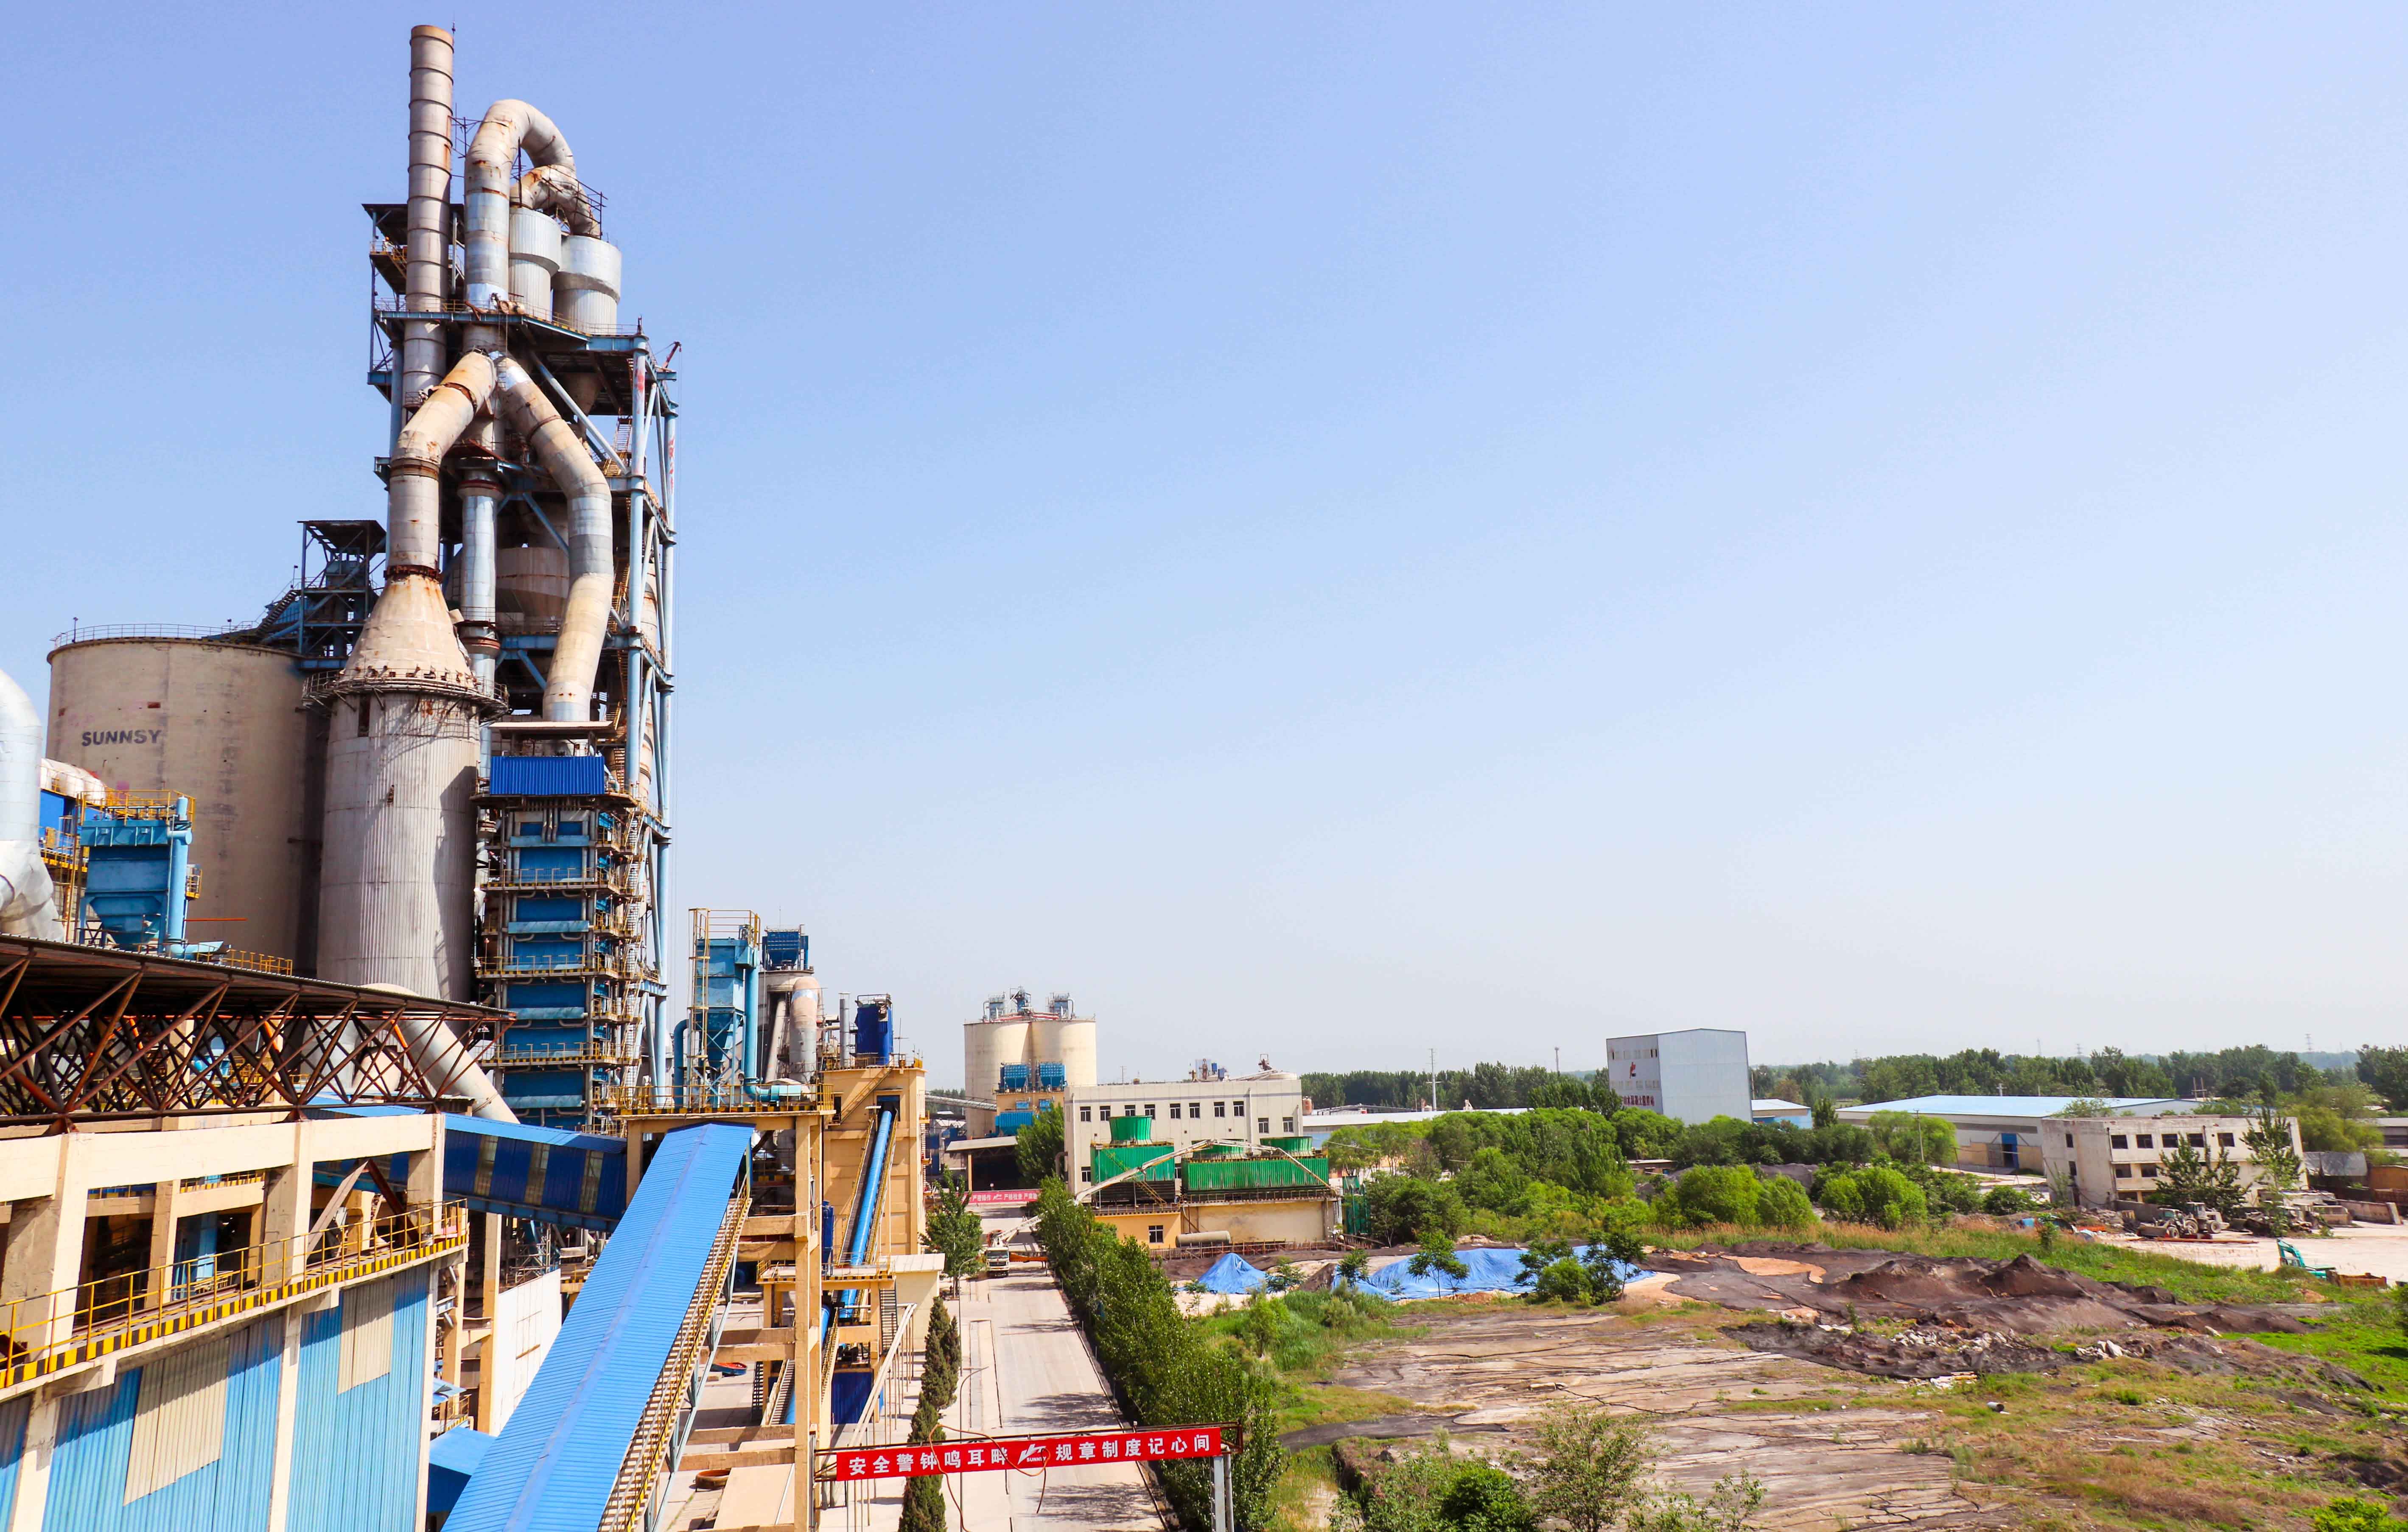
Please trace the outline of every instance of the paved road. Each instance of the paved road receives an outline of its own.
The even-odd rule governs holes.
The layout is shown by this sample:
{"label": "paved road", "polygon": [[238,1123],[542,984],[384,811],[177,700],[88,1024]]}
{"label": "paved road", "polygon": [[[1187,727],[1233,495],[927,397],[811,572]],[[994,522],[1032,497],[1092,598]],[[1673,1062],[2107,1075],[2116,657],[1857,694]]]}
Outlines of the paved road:
{"label": "paved road", "polygon": [[[1049,1273],[977,1280],[964,1284],[964,1299],[957,1310],[965,1340],[965,1377],[961,1396],[948,1414],[948,1431],[965,1436],[1110,1429],[1125,1425]],[[1047,1475],[987,1474],[960,1477],[965,1525],[1017,1532],[1089,1529],[1093,1532],[1165,1532],[1166,1527],[1134,1466],[1096,1466],[1051,1470]]]}
{"label": "paved road", "polygon": [[[945,1418],[949,1436],[961,1437],[1111,1429],[1125,1425],[1049,1273],[1042,1272],[967,1281],[953,1311],[963,1332],[965,1370],[961,1392]],[[1036,1473],[970,1473],[947,1481],[948,1493],[961,1497],[949,1518],[956,1525],[994,1532],[1168,1532],[1135,1467],[1096,1465]],[[737,1470],[762,1482],[732,1485],[726,1494],[681,1487],[672,1494],[669,1526],[681,1529],[723,1514],[723,1499],[745,1502],[739,1522],[792,1514],[791,1475],[769,1470]],[[856,1489],[851,1503],[823,1511],[823,1526],[833,1532],[894,1532],[900,1520],[901,1480]],[[750,1380],[713,1384],[701,1425],[743,1424]],[[896,1413],[871,1434],[874,1441],[902,1441],[912,1398],[897,1394]]]}

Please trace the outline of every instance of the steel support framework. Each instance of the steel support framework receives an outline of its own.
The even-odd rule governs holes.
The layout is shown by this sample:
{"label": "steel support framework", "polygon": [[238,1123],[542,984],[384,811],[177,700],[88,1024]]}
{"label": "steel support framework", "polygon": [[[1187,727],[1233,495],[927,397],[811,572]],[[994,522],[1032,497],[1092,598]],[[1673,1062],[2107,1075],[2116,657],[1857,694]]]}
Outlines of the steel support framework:
{"label": "steel support framework", "polygon": [[430,1020],[453,1028],[472,1049],[491,1035],[501,1015],[485,1008],[149,954],[0,937],[0,1125],[66,1123],[71,1120],[294,1110],[331,1102],[434,1107],[451,1097],[414,1063],[401,1031],[403,1020]]}

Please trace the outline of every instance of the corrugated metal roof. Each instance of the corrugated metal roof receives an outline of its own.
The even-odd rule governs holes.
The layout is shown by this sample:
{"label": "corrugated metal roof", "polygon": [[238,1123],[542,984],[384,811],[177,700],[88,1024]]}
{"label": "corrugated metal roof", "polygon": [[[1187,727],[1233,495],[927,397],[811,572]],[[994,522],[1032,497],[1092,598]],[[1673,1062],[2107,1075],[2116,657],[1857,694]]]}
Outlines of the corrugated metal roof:
{"label": "corrugated metal roof", "polygon": [[589,1532],[597,1525],[627,1446],[676,1336],[726,1212],[727,1201],[754,1138],[752,1128],[710,1124],[667,1134],[652,1158],[633,1198],[539,1371],[446,1523],[448,1532]]}

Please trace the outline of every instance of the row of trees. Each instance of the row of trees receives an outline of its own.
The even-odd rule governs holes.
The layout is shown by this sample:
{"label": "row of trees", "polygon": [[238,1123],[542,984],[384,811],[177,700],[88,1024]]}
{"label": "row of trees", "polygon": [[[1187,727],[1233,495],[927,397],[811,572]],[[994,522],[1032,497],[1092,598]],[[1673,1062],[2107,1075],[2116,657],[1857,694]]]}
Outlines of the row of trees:
{"label": "row of trees", "polygon": [[2026,1055],[1969,1049],[1950,1055],[1913,1054],[1860,1058],[1852,1062],[1757,1066],[1751,1072],[1751,1088],[1757,1096],[1776,1096],[1807,1104],[1827,1099],[1885,1101],[1934,1095],[2014,1095],[2136,1097],[2238,1096],[2260,1093],[2267,1083],[2286,1097],[2338,1084],[2361,1083],[2397,1110],[2408,1110],[2408,1048],[2361,1048],[2354,1067],[2328,1071],[2299,1053],[2255,1046],[2140,1056],[2112,1047],[2081,1056]]}
{"label": "row of trees", "polygon": [[[2014,1095],[2138,1097],[2234,1096],[2257,1093],[2267,1079],[2286,1096],[2355,1080],[2393,1110],[2408,1111],[2408,1047],[2360,1049],[2354,1069],[2324,1070],[2299,1053],[2256,1046],[2143,1056],[2111,1047],[2080,1056],[2021,1055],[1983,1048],[1947,1055],[1908,1054],[1809,1064],[1757,1066],[1750,1072],[1753,1095],[1807,1103],[1837,1100],[1888,1101],[1932,1095]],[[1618,1103],[1611,1084],[1586,1072],[1568,1073],[1493,1062],[1437,1073],[1437,1108],[1583,1107],[1612,1112]],[[1426,1071],[1307,1072],[1301,1089],[1319,1107],[1418,1108],[1432,1099],[1432,1077]]]}
{"label": "row of trees", "polygon": [[[1140,1244],[1118,1238],[1072,1197],[1059,1178],[1046,1179],[1037,1205],[1039,1237],[1072,1313],[1082,1324],[1129,1420],[1145,1428],[1215,1423],[1240,1426],[1243,1446],[1229,1466],[1233,1509],[1239,1526],[1265,1525],[1285,1455],[1278,1441],[1278,1383],[1239,1351],[1209,1343],[1181,1314],[1170,1288]],[[1166,1491],[1185,1525],[1200,1529],[1211,1525],[1211,1477],[1207,1463],[1174,1462],[1158,1465]]]}
{"label": "row of trees", "polygon": [[[962,1353],[958,1326],[940,1296],[934,1296],[924,1349],[920,1396],[908,1440],[911,1445],[925,1445],[945,1440],[940,1413],[956,1399],[961,1380]],[[946,1532],[944,1479],[932,1475],[908,1480],[901,1511],[900,1532]]]}

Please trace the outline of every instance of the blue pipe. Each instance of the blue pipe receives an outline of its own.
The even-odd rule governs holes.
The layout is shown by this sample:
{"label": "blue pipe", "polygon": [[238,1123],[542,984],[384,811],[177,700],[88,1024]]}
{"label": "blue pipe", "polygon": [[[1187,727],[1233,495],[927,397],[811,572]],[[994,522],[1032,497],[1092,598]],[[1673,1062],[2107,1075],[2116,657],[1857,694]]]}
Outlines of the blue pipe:
{"label": "blue pipe", "polygon": [[[896,1114],[892,1108],[881,1108],[868,1155],[864,1162],[863,1177],[847,1246],[847,1266],[858,1267],[867,1261],[870,1236],[874,1228],[882,1195],[883,1181]],[[861,1289],[847,1289],[838,1294],[838,1312],[856,1310]]]}

